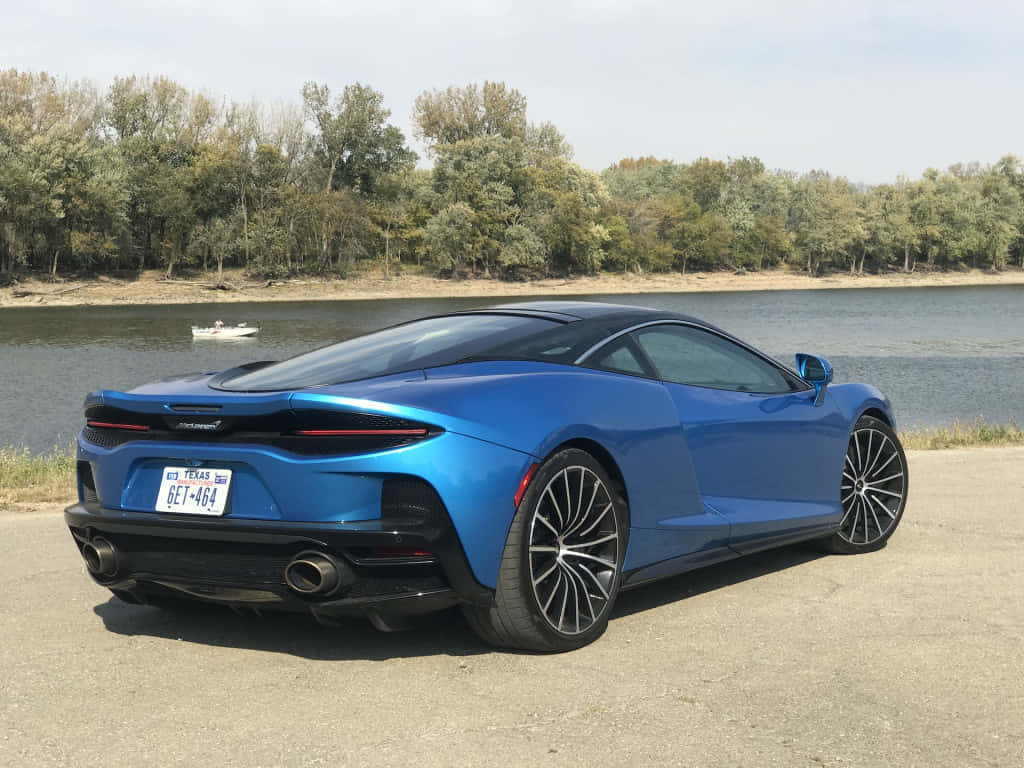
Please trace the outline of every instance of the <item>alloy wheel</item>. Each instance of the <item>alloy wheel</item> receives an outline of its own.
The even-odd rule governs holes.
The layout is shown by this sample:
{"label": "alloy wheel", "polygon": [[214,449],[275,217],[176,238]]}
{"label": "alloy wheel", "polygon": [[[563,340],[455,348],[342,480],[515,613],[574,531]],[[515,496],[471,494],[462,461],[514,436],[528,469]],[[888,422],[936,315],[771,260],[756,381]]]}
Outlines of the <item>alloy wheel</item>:
{"label": "alloy wheel", "polygon": [[528,555],[533,593],[541,614],[553,630],[566,635],[576,635],[584,632],[602,618],[609,606],[614,592],[620,554],[620,533],[612,495],[597,474],[584,466],[567,466],[550,479],[536,505],[531,518]]}
{"label": "alloy wheel", "polygon": [[901,452],[890,437],[874,427],[854,429],[846,455],[841,486],[841,496],[844,513],[838,534],[841,539],[855,546],[869,545],[886,536],[897,523],[906,488],[906,469]]}

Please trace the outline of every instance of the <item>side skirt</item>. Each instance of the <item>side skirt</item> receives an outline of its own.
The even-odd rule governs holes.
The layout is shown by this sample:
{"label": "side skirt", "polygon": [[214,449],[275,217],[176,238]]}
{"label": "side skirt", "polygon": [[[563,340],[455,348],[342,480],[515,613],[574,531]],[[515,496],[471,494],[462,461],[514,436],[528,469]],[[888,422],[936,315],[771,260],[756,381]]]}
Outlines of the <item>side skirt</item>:
{"label": "side skirt", "polygon": [[836,526],[831,524],[809,530],[805,529],[795,533],[789,533],[758,540],[747,545],[740,551],[727,546],[692,553],[664,560],[629,571],[623,575],[621,590],[626,591],[656,581],[700,568],[758,552],[807,541],[823,538],[835,532]]}
{"label": "side skirt", "polygon": [[621,590],[625,591],[649,583],[720,562],[739,557],[739,553],[726,546],[692,553],[660,561],[628,572],[623,575]]}

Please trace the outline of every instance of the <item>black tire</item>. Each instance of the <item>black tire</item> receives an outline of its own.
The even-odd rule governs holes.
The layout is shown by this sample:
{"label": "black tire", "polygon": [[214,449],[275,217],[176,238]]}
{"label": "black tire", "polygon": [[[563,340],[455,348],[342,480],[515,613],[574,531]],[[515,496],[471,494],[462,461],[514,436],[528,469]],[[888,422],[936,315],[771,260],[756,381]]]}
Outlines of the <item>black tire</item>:
{"label": "black tire", "polygon": [[844,462],[840,493],[845,512],[838,531],[822,542],[827,552],[839,554],[857,554],[875,551],[883,548],[901,521],[908,497],[909,475],[906,457],[897,435],[885,422],[871,416],[862,416],[853,428]]}
{"label": "black tire", "polygon": [[[605,631],[621,582],[621,571],[628,538],[628,515],[622,491],[597,460],[583,450],[565,449],[549,457],[534,474],[512,521],[499,569],[497,589],[492,604],[486,608],[465,607],[463,611],[471,628],[486,642],[494,646],[540,652],[560,652],[576,649],[592,642]],[[562,614],[556,623],[552,617],[560,598]],[[534,572],[549,572],[535,584]],[[548,607],[542,606],[540,594],[548,594]],[[554,545],[543,544],[545,536],[556,538]],[[548,493],[548,487],[558,478],[558,489]],[[560,506],[567,506],[564,522]],[[566,494],[561,505],[556,500]],[[569,606],[569,594],[575,602]]]}

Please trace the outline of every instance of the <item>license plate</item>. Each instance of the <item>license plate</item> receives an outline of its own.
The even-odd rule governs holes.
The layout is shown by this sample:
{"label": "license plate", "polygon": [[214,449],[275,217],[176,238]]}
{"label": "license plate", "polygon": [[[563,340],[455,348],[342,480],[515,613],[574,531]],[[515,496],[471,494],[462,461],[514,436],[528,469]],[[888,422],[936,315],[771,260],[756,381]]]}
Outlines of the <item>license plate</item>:
{"label": "license plate", "polygon": [[221,469],[175,467],[164,467],[161,483],[154,509],[159,512],[167,512],[204,515],[223,515],[231,480],[232,470]]}

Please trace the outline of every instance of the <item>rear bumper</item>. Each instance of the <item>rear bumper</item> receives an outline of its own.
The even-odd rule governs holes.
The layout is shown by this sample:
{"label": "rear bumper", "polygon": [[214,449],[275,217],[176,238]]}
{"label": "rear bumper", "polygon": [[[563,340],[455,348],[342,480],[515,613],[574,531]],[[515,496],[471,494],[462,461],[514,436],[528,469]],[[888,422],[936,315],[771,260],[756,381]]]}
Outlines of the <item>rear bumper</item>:
{"label": "rear bumper", "polygon": [[[106,576],[91,574],[95,581],[129,602],[147,603],[170,597],[217,603],[235,607],[307,612],[320,619],[360,614],[385,625],[389,615],[425,613],[458,604],[488,605],[494,593],[475,580],[452,524],[414,531],[382,530],[380,520],[345,523],[307,523],[132,513],[79,503],[65,509],[65,520],[79,549],[97,536],[107,540],[117,549],[116,568]],[[299,552],[323,552],[351,571],[352,581],[327,597],[301,595],[288,587],[283,569]],[[432,557],[373,556],[374,548],[418,549],[432,553]]]}

